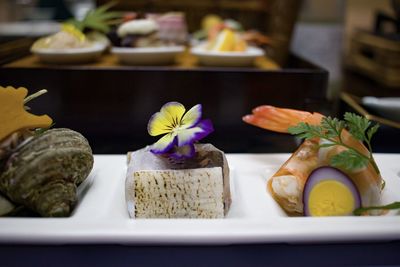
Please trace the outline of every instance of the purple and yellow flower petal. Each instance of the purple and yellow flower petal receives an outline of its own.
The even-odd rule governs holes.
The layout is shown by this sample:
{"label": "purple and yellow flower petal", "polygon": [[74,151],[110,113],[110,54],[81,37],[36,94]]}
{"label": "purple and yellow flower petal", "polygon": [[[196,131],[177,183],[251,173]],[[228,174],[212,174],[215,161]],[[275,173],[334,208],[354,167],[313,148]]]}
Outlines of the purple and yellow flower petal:
{"label": "purple and yellow flower petal", "polygon": [[162,154],[167,152],[175,145],[176,141],[176,134],[174,133],[169,133],[167,134],[161,138],[155,143],[150,147],[150,151],[156,154]]}
{"label": "purple and yellow flower petal", "polygon": [[177,102],[168,102],[161,108],[161,112],[165,114],[166,119],[172,123],[173,127],[174,127],[178,126],[181,122],[181,120],[185,112],[185,108],[181,103]]}
{"label": "purple and yellow flower petal", "polygon": [[181,123],[181,128],[182,128],[186,129],[194,126],[201,120],[202,112],[202,106],[201,104],[197,104],[188,111],[187,112],[183,117]]}
{"label": "purple and yellow flower petal", "polygon": [[199,127],[203,129],[203,132],[199,133],[200,134],[196,136],[196,141],[197,141],[205,137],[210,134],[210,133],[214,131],[214,129],[211,120],[207,119],[205,119],[201,121],[195,126],[198,127]]}
{"label": "purple and yellow flower petal", "polygon": [[183,129],[177,132],[177,144],[179,147],[182,146],[193,143],[203,138],[213,131],[213,128],[210,120],[203,120],[194,127],[189,129]]}
{"label": "purple and yellow flower petal", "polygon": [[163,113],[159,112],[156,112],[150,119],[147,128],[148,128],[148,132],[151,136],[155,136],[168,133],[171,132],[171,125],[170,121],[168,121]]}
{"label": "purple and yellow flower petal", "polygon": [[171,132],[180,125],[182,117],[185,112],[185,107],[181,104],[177,102],[168,102],[161,108],[160,112],[155,113],[150,119],[148,125],[148,131],[151,136],[155,136]]}

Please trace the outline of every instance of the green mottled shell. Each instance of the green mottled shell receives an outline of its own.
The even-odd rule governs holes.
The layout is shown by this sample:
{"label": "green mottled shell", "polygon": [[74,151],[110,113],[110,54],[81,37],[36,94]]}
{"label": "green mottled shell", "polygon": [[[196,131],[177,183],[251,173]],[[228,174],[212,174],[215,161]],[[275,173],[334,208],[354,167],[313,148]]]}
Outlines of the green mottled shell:
{"label": "green mottled shell", "polygon": [[35,137],[25,144],[17,149],[10,157],[0,177],[0,191],[7,196],[14,202],[25,206],[39,213],[40,215],[48,217],[60,217],[69,216],[77,200],[76,191],[77,187],[89,174],[93,166],[93,157],[92,152],[87,140],[80,133],[67,129],[58,128],[49,130]]}

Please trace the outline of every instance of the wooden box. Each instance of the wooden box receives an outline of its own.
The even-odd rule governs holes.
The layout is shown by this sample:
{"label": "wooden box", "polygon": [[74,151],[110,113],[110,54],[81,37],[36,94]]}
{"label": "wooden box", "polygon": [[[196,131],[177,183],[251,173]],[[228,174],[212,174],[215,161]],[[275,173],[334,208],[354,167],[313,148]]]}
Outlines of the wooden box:
{"label": "wooden box", "polygon": [[373,79],[384,86],[396,88],[400,88],[400,41],[388,39],[369,32],[360,31],[352,36],[349,54],[346,60],[346,64],[348,68],[356,71]]}
{"label": "wooden box", "polygon": [[244,123],[241,118],[255,107],[264,104],[315,111],[326,107],[326,92],[328,76],[327,71],[291,54],[286,66],[281,69],[246,68],[188,67],[176,65],[172,66],[123,66],[115,63],[116,59],[110,55],[98,63],[78,66],[40,64],[34,56],[24,57],[0,66],[0,81],[2,86],[25,86],[32,92],[45,88],[50,92],[28,104],[36,114],[48,114],[52,116],[56,127],[68,127],[81,132],[89,139],[95,153],[123,153],[141,148],[156,141],[148,135],[146,126],[151,115],[159,110],[163,104],[169,101],[179,101],[188,108],[199,103],[203,104],[203,117],[213,120],[215,131],[204,140],[227,152],[286,152],[294,149],[296,144],[291,136],[271,133]]}

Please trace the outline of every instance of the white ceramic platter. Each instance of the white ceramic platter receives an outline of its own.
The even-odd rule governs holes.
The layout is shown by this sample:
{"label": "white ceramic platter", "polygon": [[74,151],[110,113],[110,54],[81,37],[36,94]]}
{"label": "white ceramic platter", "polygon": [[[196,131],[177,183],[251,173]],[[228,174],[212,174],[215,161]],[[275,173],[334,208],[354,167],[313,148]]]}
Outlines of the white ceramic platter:
{"label": "white ceramic platter", "polygon": [[164,47],[158,47],[138,48],[116,47],[112,47],[111,52],[117,56],[119,60],[122,64],[131,65],[164,65],[173,63],[177,55],[185,50],[185,46],[166,46]]}
{"label": "white ceramic platter", "polygon": [[248,47],[246,51],[242,52],[222,52],[210,51],[206,49],[204,44],[191,48],[191,53],[199,59],[200,64],[208,66],[234,67],[243,67],[252,66],[256,58],[264,55],[264,51],[262,49],[255,47]]}
{"label": "white ceramic platter", "polygon": [[39,57],[40,61],[47,63],[54,64],[76,64],[87,63],[92,62],[99,58],[106,48],[107,44],[103,42],[94,42],[90,47],[80,48],[57,49],[41,48],[32,48],[31,52]]}
{"label": "white ceramic platter", "polygon": [[[322,218],[300,217],[287,217],[266,191],[265,182],[289,156],[288,154],[227,154],[228,161],[233,170],[231,179],[233,204],[225,219],[130,219],[125,205],[124,190],[126,157],[122,155],[96,155],[94,170],[81,189],[80,201],[72,216],[68,218],[0,218],[0,243],[63,244],[86,244],[91,243],[156,245],[171,244],[210,244],[214,245],[256,243],[302,243],[376,241],[400,240],[400,216],[364,217],[326,217]],[[376,154],[376,160],[386,181],[386,186],[383,192],[383,202],[387,203],[400,199],[400,154]]]}

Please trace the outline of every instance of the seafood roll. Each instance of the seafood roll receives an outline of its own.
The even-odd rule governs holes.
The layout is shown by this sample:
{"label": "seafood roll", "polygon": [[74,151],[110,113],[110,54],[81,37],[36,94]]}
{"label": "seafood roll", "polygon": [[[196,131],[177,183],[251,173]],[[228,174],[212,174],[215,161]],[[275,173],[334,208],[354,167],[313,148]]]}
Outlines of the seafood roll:
{"label": "seafood roll", "polygon": [[314,141],[307,140],[303,143],[267,182],[267,186],[268,190],[280,206],[287,212],[294,215],[303,213],[303,204],[302,199],[304,186],[310,173],[318,166],[318,144]]}
{"label": "seafood roll", "polygon": [[[261,106],[253,109],[253,114],[243,117],[244,122],[266,129],[283,133],[290,133],[306,139],[292,155],[267,182],[268,190],[276,201],[288,214],[295,215],[321,216],[338,215],[350,215],[349,210],[354,210],[361,207],[376,206],[380,205],[383,182],[380,172],[371,152],[371,138],[380,125],[373,125],[365,118],[347,112],[343,121],[316,113],[279,108],[271,106]],[[315,208],[311,209],[318,212],[310,212],[310,204]],[[318,169],[318,175],[310,175]],[[342,202],[343,198],[349,201]],[[309,182],[310,178],[313,182]]]}

